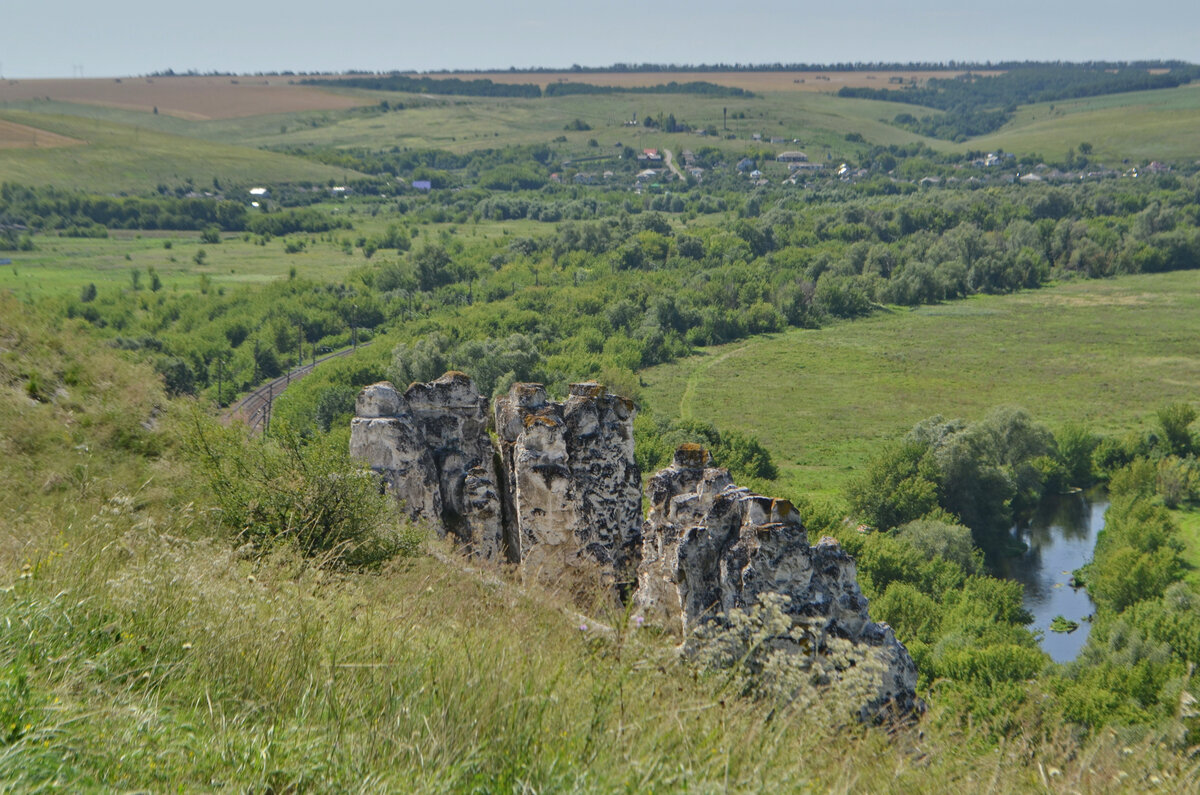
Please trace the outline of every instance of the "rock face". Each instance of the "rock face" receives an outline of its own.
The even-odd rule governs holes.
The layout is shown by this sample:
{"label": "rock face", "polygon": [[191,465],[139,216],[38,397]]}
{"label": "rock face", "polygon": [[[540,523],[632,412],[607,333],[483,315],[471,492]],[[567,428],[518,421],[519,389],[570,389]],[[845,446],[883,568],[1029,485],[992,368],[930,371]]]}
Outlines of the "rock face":
{"label": "rock face", "polygon": [[412,519],[425,521],[459,538],[472,553],[491,560],[502,556],[503,538],[501,492],[497,482],[493,448],[487,432],[489,416],[487,402],[464,373],[450,372],[433,382],[412,384],[403,395],[391,383],[383,382],[366,387],[359,395],[351,428],[350,454],[366,461],[382,477],[388,490],[400,500]]}
{"label": "rock face", "polygon": [[886,708],[905,713],[914,709],[917,672],[910,656],[887,625],[871,622],[851,558],[834,539],[824,538],[811,547],[799,514],[789,502],[758,495],[734,484],[727,470],[715,468],[708,452],[696,444],[679,447],[672,464],[648,482],[649,515],[642,523],[640,475],[634,456],[632,401],[612,395],[597,383],[572,384],[566,402],[550,401],[542,385],[518,383],[495,403],[494,421],[499,450],[488,435],[488,404],[465,374],[451,372],[433,382],[413,384],[402,394],[386,381],[365,388],[359,396],[351,436],[351,453],[369,463],[411,516],[455,535],[476,557],[517,562],[527,574],[543,581],[572,583],[574,574],[627,595],[636,577],[635,607],[640,615],[669,628],[694,649],[706,631],[734,625],[733,613],[772,603],[788,629],[770,640],[772,647],[848,668],[871,672],[871,697],[860,713],[866,718]]}
{"label": "rock face", "polygon": [[530,572],[553,579],[562,571],[591,567],[611,577],[615,584],[632,582],[640,541],[641,517],[640,473],[634,458],[632,423],[635,411],[632,401],[606,393],[602,385],[590,382],[571,385],[569,398],[563,403],[549,401],[541,384],[514,384],[507,396],[496,399],[495,418],[510,502],[507,507],[510,556]]}
{"label": "rock face", "polygon": [[821,637],[841,638],[869,652],[883,663],[875,699],[864,709],[876,711],[885,705],[900,712],[910,712],[915,703],[916,668],[906,649],[895,638],[890,626],[870,622],[865,598],[858,587],[854,562],[834,539],[826,538],[811,547],[798,514],[789,502],[757,495],[734,485],[726,470],[713,468],[710,456],[699,446],[686,445],[677,452],[672,466],[654,475],[648,486],[650,513],[643,530],[643,558],[639,571],[635,606],[645,617],[662,622],[687,639],[703,624],[720,621],[730,610],[752,608],[764,595],[776,593],[788,597],[786,611],[799,626],[823,625],[808,651],[820,654]]}

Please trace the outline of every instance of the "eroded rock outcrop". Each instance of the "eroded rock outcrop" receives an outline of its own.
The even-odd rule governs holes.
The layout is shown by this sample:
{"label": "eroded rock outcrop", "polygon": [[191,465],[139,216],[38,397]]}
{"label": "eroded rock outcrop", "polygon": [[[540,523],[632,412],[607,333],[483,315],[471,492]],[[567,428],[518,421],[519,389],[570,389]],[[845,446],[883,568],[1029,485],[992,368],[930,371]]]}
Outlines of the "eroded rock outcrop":
{"label": "eroded rock outcrop", "polygon": [[501,489],[497,482],[494,451],[488,432],[489,419],[488,404],[467,375],[451,371],[433,382],[413,384],[402,394],[388,381],[368,386],[359,395],[351,431],[350,451],[382,476],[388,490],[401,501],[412,520],[423,520],[461,540],[473,554],[489,559],[500,559],[503,548]]}
{"label": "eroded rock outcrop", "polygon": [[732,610],[745,611],[760,603],[766,594],[780,594],[796,631],[790,641],[798,654],[821,654],[831,637],[850,642],[850,666],[869,658],[878,671],[876,695],[864,708],[866,714],[886,706],[900,712],[910,711],[915,703],[916,668],[906,649],[896,639],[890,627],[870,621],[866,600],[858,586],[854,561],[833,538],[824,538],[811,547],[798,513],[789,502],[758,495],[734,485],[726,470],[714,468],[708,454],[697,445],[685,445],[677,452],[672,466],[654,475],[647,487],[651,510],[643,530],[643,558],[639,570],[635,607],[649,619],[659,621],[690,642],[701,625],[721,622]]}
{"label": "eroded rock outcrop", "polygon": [[594,383],[572,384],[567,401],[552,402],[541,385],[518,383],[495,402],[494,418],[498,447],[490,440],[488,404],[465,374],[451,372],[433,382],[412,384],[403,394],[386,381],[363,389],[351,433],[351,453],[369,463],[414,519],[422,519],[456,536],[477,557],[517,562],[528,575],[553,583],[601,582],[626,595],[636,578],[634,605],[640,616],[669,628],[691,647],[728,629],[742,631],[746,615],[761,607],[783,626],[763,646],[829,670],[870,671],[869,696],[860,713],[867,718],[887,709],[905,713],[914,709],[917,674],[912,659],[887,625],[872,622],[857,582],[855,563],[833,538],[811,545],[797,510],[787,501],[765,497],[736,486],[727,470],[714,467],[710,454],[698,445],[682,445],[671,466],[654,475],[647,485],[649,516],[642,522],[640,476],[634,457],[633,404]]}
{"label": "eroded rock outcrop", "polygon": [[516,384],[495,403],[496,428],[507,484],[510,555],[528,572],[553,580],[572,569],[589,568],[618,584],[632,581],[640,544],[641,516],[640,473],[635,462],[632,424],[635,410],[630,400],[609,394],[602,385],[590,382],[571,385],[568,399],[561,403],[549,400],[541,384]]}

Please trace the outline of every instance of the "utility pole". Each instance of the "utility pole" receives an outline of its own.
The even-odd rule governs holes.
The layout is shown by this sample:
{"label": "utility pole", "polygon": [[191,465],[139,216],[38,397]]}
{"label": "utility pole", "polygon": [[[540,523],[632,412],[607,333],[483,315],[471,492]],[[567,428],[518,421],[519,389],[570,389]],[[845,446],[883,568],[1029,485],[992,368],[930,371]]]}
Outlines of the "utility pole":
{"label": "utility pole", "polygon": [[352,307],[352,317],[351,321],[352,331],[352,343],[354,350],[357,350],[357,335],[356,331],[357,311],[357,306],[355,303]]}
{"label": "utility pole", "polygon": [[270,425],[273,402],[273,384],[269,384],[267,401],[264,407],[264,435],[268,435],[270,430]]}
{"label": "utility pole", "polygon": [[257,336],[254,341],[254,376],[253,383],[257,384],[259,377],[259,341]]}

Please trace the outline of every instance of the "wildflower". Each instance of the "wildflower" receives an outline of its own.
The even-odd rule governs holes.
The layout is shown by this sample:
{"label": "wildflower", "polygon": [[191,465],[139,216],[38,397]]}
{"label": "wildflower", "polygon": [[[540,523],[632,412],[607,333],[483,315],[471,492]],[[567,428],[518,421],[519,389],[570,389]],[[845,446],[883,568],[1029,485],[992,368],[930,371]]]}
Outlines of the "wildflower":
{"label": "wildflower", "polygon": [[644,617],[640,615],[634,617],[634,623],[639,627],[643,626],[644,621]]}
{"label": "wildflower", "polygon": [[584,624],[580,624],[579,629],[581,632],[585,632],[589,629],[585,622]]}

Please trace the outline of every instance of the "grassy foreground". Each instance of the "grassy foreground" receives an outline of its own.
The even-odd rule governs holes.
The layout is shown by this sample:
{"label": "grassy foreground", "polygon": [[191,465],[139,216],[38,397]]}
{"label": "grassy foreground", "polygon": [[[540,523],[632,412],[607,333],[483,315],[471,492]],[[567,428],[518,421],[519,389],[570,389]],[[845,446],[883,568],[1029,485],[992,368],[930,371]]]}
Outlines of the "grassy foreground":
{"label": "grassy foreground", "polygon": [[357,791],[756,791],[1112,791],[1195,786],[1197,768],[1148,736],[1104,734],[1086,741],[1035,719],[1000,740],[986,728],[964,725],[934,691],[926,695],[932,709],[920,725],[889,730],[857,726],[833,698],[800,708],[747,700],[730,691],[722,678],[701,674],[676,659],[670,641],[610,613],[601,617],[619,629],[612,637],[564,612],[561,596],[506,585],[503,571],[482,578],[428,555],[401,558],[370,572],[330,571],[287,551],[251,559],[218,528],[213,499],[178,451],[188,407],[165,399],[150,373],[74,329],[56,330],[9,298],[0,299],[0,477],[9,486],[0,519],[0,777],[9,790]]}
{"label": "grassy foreground", "polygon": [[1192,401],[1200,389],[1200,361],[1193,343],[1200,331],[1200,271],[1074,282],[1010,296],[978,296],[948,304],[892,311],[815,330],[796,330],[709,349],[701,354],[643,372],[646,400],[656,413],[711,421],[719,426],[753,433],[770,449],[781,469],[781,482],[795,493],[838,493],[854,469],[862,466],[880,442],[905,433],[916,421],[935,414],[979,420],[993,405],[1017,405],[1053,427],[1072,421],[1087,423],[1095,432],[1115,432],[1150,424],[1154,410],[1171,401]]}

